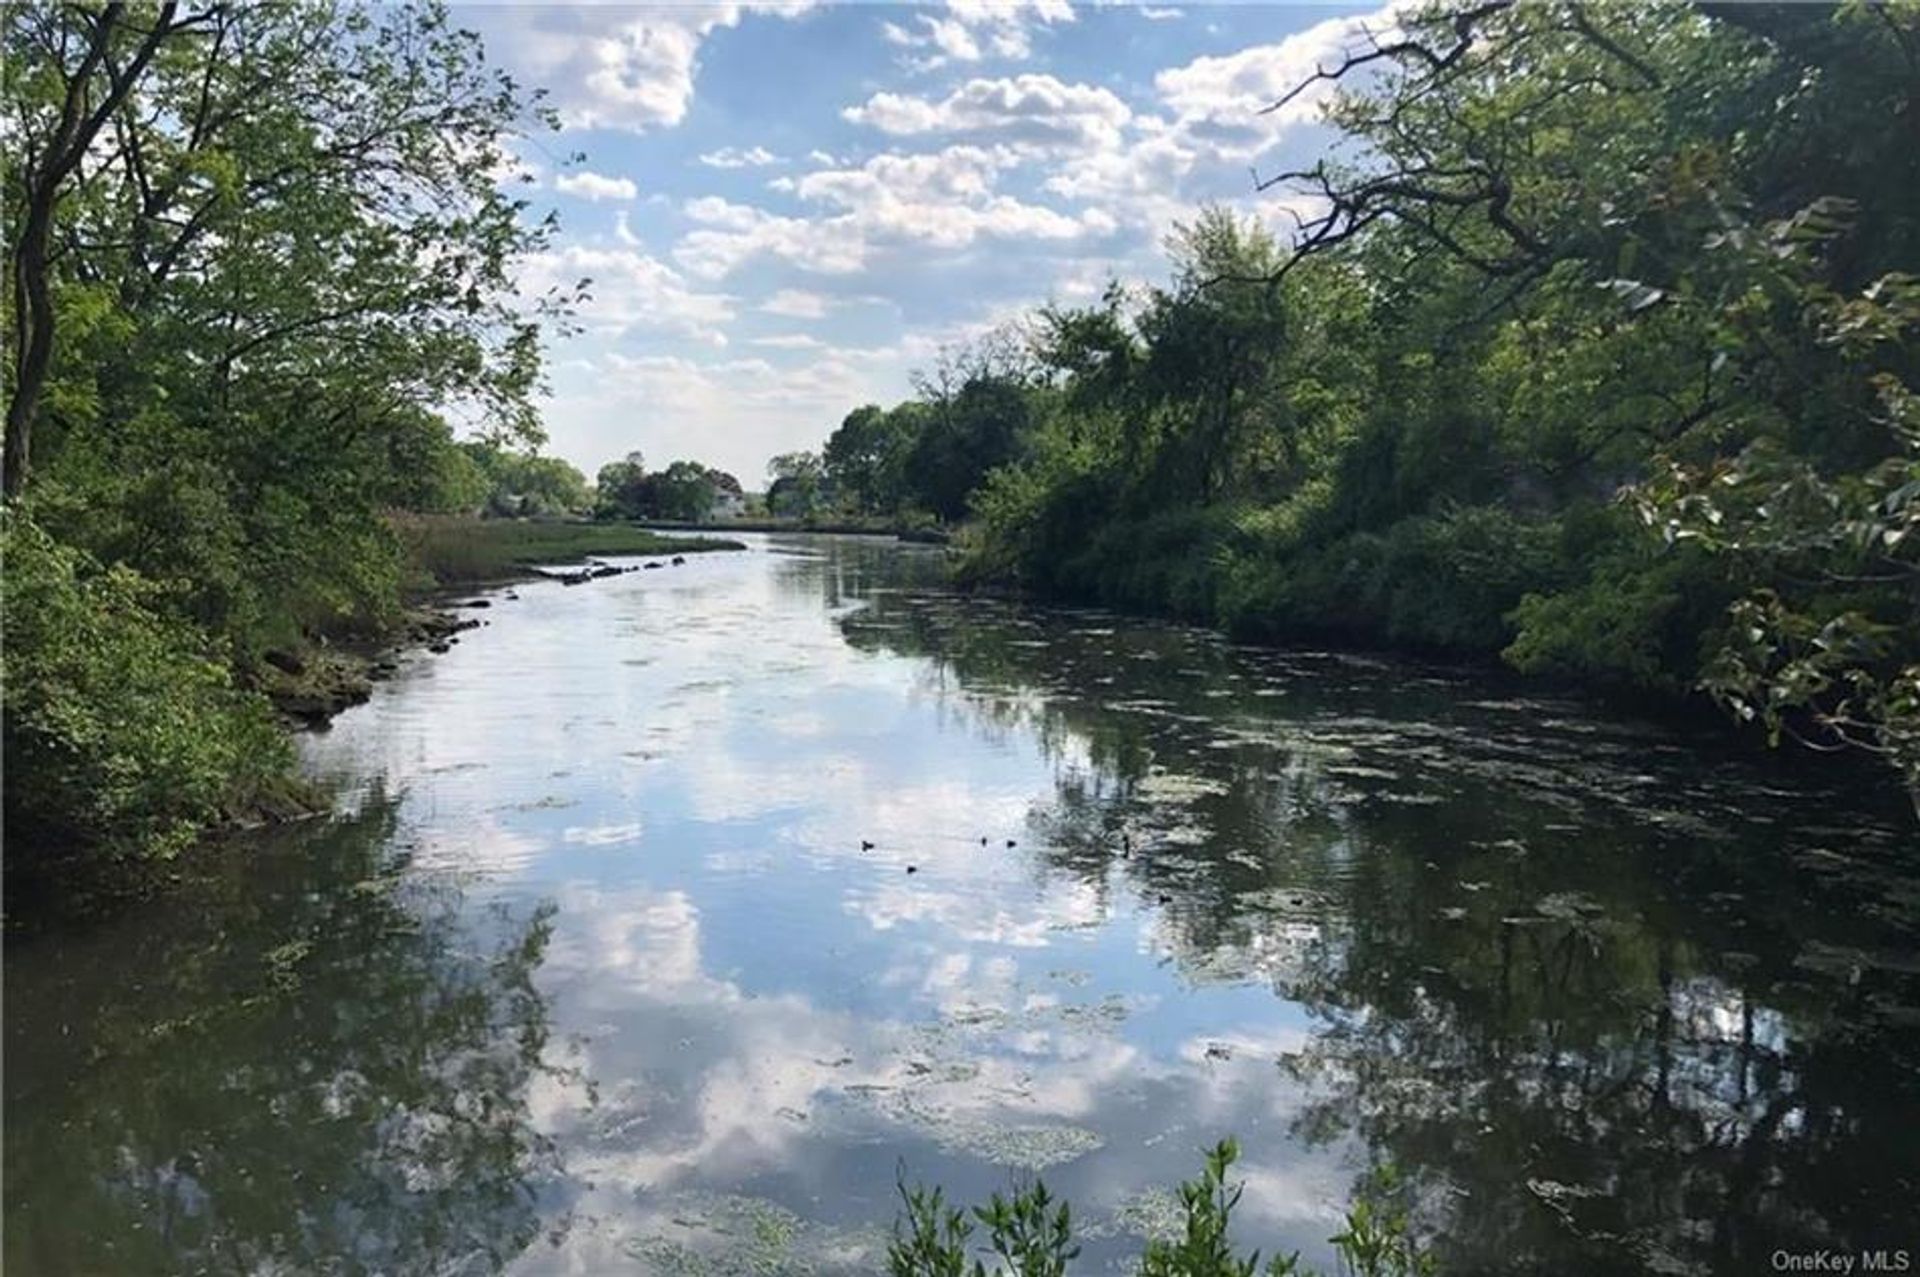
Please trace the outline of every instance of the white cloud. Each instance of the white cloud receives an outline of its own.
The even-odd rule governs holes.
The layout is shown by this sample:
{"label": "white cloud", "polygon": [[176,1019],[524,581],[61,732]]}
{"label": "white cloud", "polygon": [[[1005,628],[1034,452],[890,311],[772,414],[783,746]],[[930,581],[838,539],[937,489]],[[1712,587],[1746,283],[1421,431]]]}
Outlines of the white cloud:
{"label": "white cloud", "polygon": [[928,28],[928,38],[935,47],[948,57],[960,61],[978,61],[982,55],[979,46],[966,26],[958,21],[946,20],[923,16],[921,20]]}
{"label": "white cloud", "polygon": [[1283,108],[1266,115],[1261,113],[1311,78],[1319,67],[1334,65],[1343,51],[1363,46],[1368,32],[1384,40],[1391,37],[1395,8],[1394,4],[1366,15],[1328,18],[1275,44],[1249,47],[1228,55],[1200,57],[1183,66],[1163,70],[1155,76],[1155,89],[1182,122],[1200,122],[1264,135],[1292,123],[1315,120],[1332,87],[1322,84],[1302,92]]}
{"label": "white cloud", "polygon": [[889,20],[882,23],[882,34],[889,43],[906,48],[928,48],[937,51],[907,62],[911,69],[925,71],[955,62],[979,62],[990,56],[1012,60],[1023,60],[1032,54],[1032,32],[1036,25],[1044,26],[1075,21],[1074,9],[1064,0],[948,0],[947,16],[917,15],[921,30],[915,33]]}
{"label": "white cloud", "polygon": [[[542,408],[556,451],[567,456],[603,459],[637,443],[651,456],[694,456],[748,479],[761,473],[768,455],[817,445],[853,404],[896,401],[906,390],[906,369],[889,364],[855,364],[833,349],[803,352],[797,366],[779,367],[763,357],[701,359],[669,354],[626,356],[612,351],[599,359],[593,376],[572,378]],[[806,783],[817,784],[818,775],[809,772]],[[728,801],[738,802],[742,795],[736,790]]]}
{"label": "white cloud", "polygon": [[774,165],[784,162],[783,158],[760,146],[756,145],[744,150],[734,147],[725,147],[698,156],[700,164],[723,169],[733,169]]}
{"label": "white cloud", "polygon": [[939,101],[889,92],[874,93],[864,104],[843,110],[843,118],[899,137],[939,132],[982,135],[1014,144],[1073,150],[1117,147],[1133,112],[1118,96],[1103,87],[1065,82],[1046,74],[1024,74],[1010,78],[970,80]]}
{"label": "white cloud", "polygon": [[591,201],[612,200],[631,201],[637,197],[638,191],[635,182],[626,178],[613,178],[589,171],[561,175],[553,182],[557,190]]}
{"label": "white cloud", "polygon": [[959,146],[932,153],[877,156],[855,169],[824,170],[803,177],[796,188],[803,199],[834,205],[846,211],[826,223],[850,222],[866,244],[926,244],[945,249],[966,248],[981,236],[1009,240],[1067,240],[1107,234],[1115,224],[1104,211],[1094,207],[1073,215],[995,192],[999,172],[1015,161],[1012,151]]}
{"label": "white cloud", "polygon": [[811,173],[799,180],[795,189],[803,199],[825,200],[851,209],[891,202],[914,204],[982,199],[992,192],[998,172],[1007,162],[1007,158],[974,146],[960,146],[933,153],[876,156],[857,169],[832,169]]}
{"label": "white cloud", "polygon": [[822,274],[848,274],[860,271],[866,263],[866,247],[859,228],[844,218],[815,220],[782,216],[713,196],[690,201],[685,212],[704,226],[684,236],[674,251],[675,260],[695,275],[712,279],[722,278],[750,260],[763,255],[775,256],[798,268]]}
{"label": "white cloud", "polygon": [[[1316,120],[1329,89],[1316,86],[1270,114],[1265,110],[1312,76],[1317,66],[1335,64],[1342,52],[1363,44],[1369,32],[1386,39],[1396,8],[1393,3],[1370,14],[1326,19],[1277,43],[1250,47],[1222,56],[1206,56],[1158,72],[1154,82],[1164,113],[1134,112],[1115,133],[1089,132],[1090,145],[1058,168],[1041,185],[1049,195],[1106,209],[1122,223],[1157,237],[1174,221],[1191,218],[1201,202],[1229,202],[1266,220],[1282,237],[1293,228],[1288,212],[1310,212],[1311,201],[1256,194],[1248,171],[1282,144],[1290,132]],[[897,126],[915,123],[910,108],[894,110]],[[1118,135],[1118,143],[1102,144],[1098,139]]]}
{"label": "white cloud", "polygon": [[683,211],[702,226],[686,235],[674,249],[675,261],[701,278],[720,279],[761,257],[773,257],[792,267],[820,274],[853,274],[867,268],[877,251],[914,245],[962,250],[980,239],[1063,241],[1109,234],[1117,224],[1103,209],[1089,208],[1075,215],[994,192],[998,169],[1012,162],[1012,153],[964,146],[926,154],[877,156],[857,168],[822,170],[803,176],[794,187],[801,198],[839,210],[826,216],[790,217],[711,196],[689,201]]}
{"label": "white cloud", "polygon": [[736,26],[749,11],[791,17],[808,9],[808,0],[779,0],[773,3],[734,3],[682,7],[548,6],[506,10],[477,18],[476,25],[495,30],[489,49],[500,51],[517,77],[550,90],[549,101],[568,127],[614,129],[637,132],[679,124],[692,101],[702,42],[713,30]]}
{"label": "white cloud", "polygon": [[1141,16],[1151,21],[1163,21],[1176,20],[1184,17],[1184,10],[1177,8],[1159,8],[1143,5],[1138,11]]}
{"label": "white cloud", "polygon": [[578,318],[587,328],[617,334],[636,328],[684,336],[720,347],[727,344],[723,326],[734,317],[734,299],[724,294],[696,290],[672,267],[632,247],[593,247],[575,244],[534,256],[525,263],[520,282],[522,291],[531,294],[553,287],[567,288],[583,277],[591,280],[589,300],[581,307]]}
{"label": "white cloud", "polygon": [[[649,447],[703,456],[708,444],[751,472],[766,453],[814,443],[851,403],[899,396],[908,369],[930,358],[944,337],[992,312],[1021,312],[1045,297],[1076,303],[1096,295],[1109,278],[1152,278],[1165,268],[1158,246],[1170,223],[1192,219],[1202,202],[1221,201],[1287,231],[1286,200],[1253,192],[1248,166],[1271,172],[1320,136],[1312,100],[1263,117],[1259,110],[1360,39],[1360,19],[1308,16],[1311,29],[1252,48],[1195,58],[1128,82],[1080,81],[1018,67],[980,71],[1073,15],[1056,1],[1011,5],[965,0],[944,7],[894,13],[878,34],[908,53],[975,68],[930,87],[881,78],[831,110],[870,133],[833,135],[841,119],[812,119],[827,131],[746,137],[702,134],[677,171],[639,168],[616,138],[593,144],[599,173],[574,176],[575,195],[630,171],[638,193],[599,186],[600,198],[621,201],[567,233],[592,236],[590,248],[546,255],[546,280],[592,275],[594,296],[582,313],[592,373],[566,373],[549,411],[555,440],[589,456],[617,451],[604,422],[649,422]],[[714,10],[630,9],[517,19],[537,29],[579,31],[631,51],[667,29],[695,38],[750,19],[734,7]],[[646,129],[688,108],[703,44],[692,38],[683,92],[615,121],[616,97],[587,92],[588,65],[575,50],[570,74],[552,78],[567,119]],[[690,175],[712,168],[749,174],[764,196],[702,194]],[[874,329],[880,315],[838,313],[853,302],[884,304],[898,333]],[[731,326],[743,310],[784,321],[737,332]],[[1147,26],[1177,15],[1155,9],[1135,25],[1144,42]],[[1393,15],[1388,7],[1370,19],[1382,31]],[[613,354],[630,360],[608,374]]]}
{"label": "white cloud", "polygon": [[820,294],[790,289],[783,289],[778,291],[760,306],[760,310],[766,313],[796,318],[813,319],[825,318],[832,300]]}
{"label": "white cloud", "polygon": [[1013,23],[1023,20],[1029,13],[1035,19],[1044,23],[1071,23],[1076,19],[1071,5],[1067,0],[948,0],[948,10],[959,20],[972,25]]}

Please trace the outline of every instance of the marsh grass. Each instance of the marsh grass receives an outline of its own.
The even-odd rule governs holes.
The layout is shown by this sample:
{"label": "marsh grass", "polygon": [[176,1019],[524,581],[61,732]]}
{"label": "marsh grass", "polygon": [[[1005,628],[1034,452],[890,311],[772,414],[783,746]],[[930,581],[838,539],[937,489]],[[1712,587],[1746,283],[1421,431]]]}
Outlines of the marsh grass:
{"label": "marsh grass", "polygon": [[404,550],[414,589],[499,582],[525,576],[534,565],[568,563],[599,555],[667,555],[745,549],[740,542],[709,536],[673,536],[621,524],[499,519],[486,520],[457,516],[397,515],[391,520]]}

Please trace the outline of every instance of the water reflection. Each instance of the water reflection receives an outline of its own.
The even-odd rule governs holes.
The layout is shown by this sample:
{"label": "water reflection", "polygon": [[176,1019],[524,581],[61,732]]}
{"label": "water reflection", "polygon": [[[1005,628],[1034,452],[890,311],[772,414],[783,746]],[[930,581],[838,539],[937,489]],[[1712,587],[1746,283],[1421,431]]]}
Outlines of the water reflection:
{"label": "water reflection", "polygon": [[1882,821],[1822,823],[1876,799],[1730,760],[1707,769],[1701,749],[1539,699],[1478,700],[1460,677],[1333,657],[1236,651],[1207,636],[1092,617],[1050,618],[976,600],[884,597],[843,623],[850,643],[933,659],[986,718],[1083,747],[1090,763],[1068,765],[1033,820],[1046,864],[1099,890],[1123,889],[1162,907],[1155,942],[1196,981],[1259,979],[1310,1015],[1313,1027],[1288,1049],[1224,1039],[1207,1048],[1217,1059],[1255,1053],[1312,1096],[1288,1127],[1307,1146],[1353,1136],[1421,1181],[1445,1259],[1461,1271],[1757,1271],[1775,1250],[1908,1248],[1920,1186],[1920,1003],[1910,836],[1890,798]]}
{"label": "water reflection", "polygon": [[278,836],[248,855],[222,857],[176,898],[96,931],[45,937],[10,948],[6,966],[6,1269],[21,1272],[490,1271],[525,1248],[539,1231],[538,1186],[558,1168],[552,1144],[532,1124],[528,1093],[537,1080],[562,1076],[549,1065],[545,1005],[532,980],[551,934],[549,910],[465,912],[456,886],[405,873],[394,802],[374,798],[352,819]]}
{"label": "water reflection", "polygon": [[1243,650],[1186,629],[945,594],[937,554],[852,538],[773,539],[752,551],[570,589],[530,584],[447,656],[419,659],[307,749],[314,772],[367,797],[357,818],[261,849],[162,911],[8,955],[7,1258],[28,1271],[360,1267],[393,1271],[873,1271],[901,1169],[977,1200],[1019,1168],[1042,1168],[1085,1223],[1085,1271],[1110,1270],[1167,1220],[1165,1188],[1195,1168],[1197,1148],[1231,1132],[1246,1144],[1243,1241],[1329,1263],[1325,1239],[1367,1165],[1390,1159],[1414,1177],[1458,1272],[1756,1271],[1773,1246],[1893,1245],[1920,1191],[1915,889],[1905,811],[1806,775],[1475,677],[1388,662]]}

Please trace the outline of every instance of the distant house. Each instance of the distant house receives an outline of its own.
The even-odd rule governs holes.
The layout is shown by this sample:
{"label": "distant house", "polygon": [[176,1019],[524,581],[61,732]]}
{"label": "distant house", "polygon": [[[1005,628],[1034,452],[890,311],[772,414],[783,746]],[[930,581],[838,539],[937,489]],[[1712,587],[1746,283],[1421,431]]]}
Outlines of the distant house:
{"label": "distant house", "polygon": [[711,509],[711,517],[718,519],[730,519],[743,517],[746,512],[746,503],[743,493],[721,489],[715,493]]}

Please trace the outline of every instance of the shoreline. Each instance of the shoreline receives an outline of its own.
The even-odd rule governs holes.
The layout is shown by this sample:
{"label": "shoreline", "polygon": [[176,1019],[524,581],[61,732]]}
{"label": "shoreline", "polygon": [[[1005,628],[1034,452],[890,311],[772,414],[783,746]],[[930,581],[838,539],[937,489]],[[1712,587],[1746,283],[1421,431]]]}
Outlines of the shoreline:
{"label": "shoreline", "polygon": [[[427,569],[432,585],[417,589],[403,602],[398,621],[383,632],[351,638],[336,644],[324,640],[268,652],[255,686],[272,703],[290,730],[324,730],[338,714],[371,698],[374,686],[398,673],[398,659],[422,648],[434,656],[447,653],[463,633],[488,624],[481,616],[465,615],[519,599],[512,587],[523,582],[546,579],[572,586],[631,572],[680,566],[686,554],[745,550],[744,544],[713,538],[651,538],[645,547],[573,550],[521,559],[477,573],[443,577]],[[652,561],[622,566],[602,562],[602,557],[648,558]],[[569,564],[583,565],[573,573],[542,570]],[[476,597],[484,591],[505,591],[497,597]],[[536,525],[569,528],[577,525]]]}
{"label": "shoreline", "polygon": [[1497,652],[1429,646],[1397,641],[1364,630],[1304,627],[1289,630],[1276,625],[1243,632],[1180,613],[1176,608],[1135,606],[1068,594],[1046,594],[993,578],[969,580],[952,578],[949,585],[959,592],[1056,611],[1091,611],[1139,622],[1153,622],[1205,632],[1231,646],[1262,652],[1318,652],[1388,660],[1472,677],[1500,694],[1560,699],[1617,719],[1634,719],[1687,740],[1690,746],[1793,773],[1805,768],[1818,775],[1846,775],[1848,782],[1920,817],[1920,796],[1908,791],[1892,770],[1873,766],[1873,757],[1859,753],[1834,753],[1767,743],[1763,733],[1726,713],[1698,688],[1655,689],[1563,674],[1527,673],[1505,663]]}

